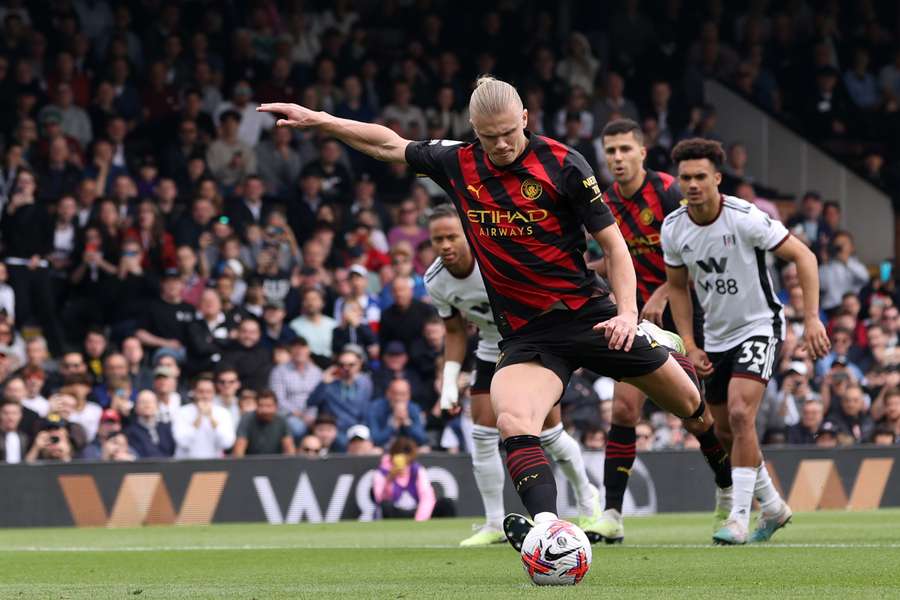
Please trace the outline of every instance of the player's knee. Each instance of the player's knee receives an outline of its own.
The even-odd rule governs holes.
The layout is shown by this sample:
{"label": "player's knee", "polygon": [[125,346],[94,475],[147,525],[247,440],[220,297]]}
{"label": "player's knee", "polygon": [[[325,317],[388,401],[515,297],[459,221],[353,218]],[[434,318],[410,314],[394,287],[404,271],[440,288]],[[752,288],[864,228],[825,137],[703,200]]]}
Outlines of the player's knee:
{"label": "player's knee", "polygon": [[631,427],[635,427],[640,419],[640,403],[633,402],[627,398],[617,397],[613,399],[612,416],[612,423],[618,426]]}
{"label": "player's knee", "polygon": [[498,413],[496,421],[497,428],[500,432],[502,438],[505,439],[512,436],[530,434],[527,420],[511,412],[501,410]]}
{"label": "player's knee", "polygon": [[741,401],[729,402],[729,425],[732,435],[739,435],[746,434],[755,428],[755,414],[748,403]]}

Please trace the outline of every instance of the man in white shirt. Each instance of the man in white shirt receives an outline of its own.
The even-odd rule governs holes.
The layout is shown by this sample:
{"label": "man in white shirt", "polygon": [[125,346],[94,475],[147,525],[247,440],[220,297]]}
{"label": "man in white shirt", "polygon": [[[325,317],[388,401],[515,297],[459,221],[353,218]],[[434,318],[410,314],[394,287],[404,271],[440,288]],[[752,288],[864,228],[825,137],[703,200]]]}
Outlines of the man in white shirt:
{"label": "man in white shirt", "polygon": [[216,112],[216,117],[218,121],[225,111],[230,110],[238,112],[241,117],[238,135],[240,141],[254,148],[259,141],[263,130],[271,130],[275,123],[275,119],[269,114],[256,111],[256,103],[252,102],[253,91],[249,83],[244,80],[240,80],[235,85],[233,92],[232,100],[221,103]]}
{"label": "man in white shirt", "polygon": [[[686,198],[686,205],[666,215],[661,232],[672,316],[699,376],[707,378],[706,399],[714,418],[718,436],[731,455],[733,488],[731,513],[724,525],[713,534],[714,543],[730,545],[766,541],[792,518],[791,509],[774,488],[764,463],[755,427],[755,419],[785,335],[784,308],[774,295],[772,281],[766,269],[766,253],[796,264],[804,299],[804,344],[813,359],[828,354],[830,343],[818,315],[819,285],[815,255],[782,225],[748,202],[718,193],[725,153],[718,142],[695,138],[682,141],[673,149],[672,158],[677,165],[679,186]],[[704,348],[698,348],[693,332],[692,307],[689,289],[691,279],[704,313]],[[752,499],[757,497],[762,510],[753,534],[748,533]]]}
{"label": "man in white shirt", "polygon": [[194,382],[193,393],[193,403],[182,406],[176,414],[173,424],[173,433],[176,444],[175,458],[211,459],[223,457],[226,450],[235,443],[235,428],[228,410],[214,404],[215,388],[213,380],[207,377],[200,377]]}
{"label": "man in white shirt", "polygon": [[301,308],[302,314],[290,323],[290,327],[297,335],[306,339],[312,354],[323,358],[330,359],[332,355],[332,347],[333,331],[338,323],[332,318],[323,314],[324,302],[324,294],[318,288],[310,288],[303,293]]}
{"label": "man in white shirt", "polygon": [[20,405],[14,402],[6,402],[0,406],[0,463],[17,464],[21,462],[28,445],[27,435],[18,431],[22,416],[22,409]]}

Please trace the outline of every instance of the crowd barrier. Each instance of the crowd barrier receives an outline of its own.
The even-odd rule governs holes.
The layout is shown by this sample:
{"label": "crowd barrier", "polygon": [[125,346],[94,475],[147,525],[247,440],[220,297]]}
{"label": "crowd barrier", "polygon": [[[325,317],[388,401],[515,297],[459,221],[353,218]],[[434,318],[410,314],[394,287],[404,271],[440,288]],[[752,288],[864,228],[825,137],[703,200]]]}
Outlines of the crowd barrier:
{"label": "crowd barrier", "polygon": [[[76,462],[61,464],[0,466],[0,527],[72,526],[87,527],[125,527],[174,524],[183,525],[234,522],[267,522],[271,524],[371,519],[375,508],[371,496],[373,470],[377,465],[377,458],[336,456],[317,460],[288,457],[251,457],[240,459],[106,463]],[[900,448],[863,447],[831,450],[812,448],[771,449],[765,452],[771,475],[795,511],[827,509],[862,510],[900,505]],[[698,450],[640,453],[634,467],[624,507],[626,514],[642,515],[666,512],[712,510],[714,491],[712,478]],[[483,511],[467,455],[428,455],[422,457],[438,496],[454,499],[459,515],[477,516]],[[558,469],[560,515],[568,516],[576,514],[574,494]],[[585,459],[590,478],[602,489],[603,453],[586,453]],[[508,510],[522,509],[509,482],[505,489]]]}

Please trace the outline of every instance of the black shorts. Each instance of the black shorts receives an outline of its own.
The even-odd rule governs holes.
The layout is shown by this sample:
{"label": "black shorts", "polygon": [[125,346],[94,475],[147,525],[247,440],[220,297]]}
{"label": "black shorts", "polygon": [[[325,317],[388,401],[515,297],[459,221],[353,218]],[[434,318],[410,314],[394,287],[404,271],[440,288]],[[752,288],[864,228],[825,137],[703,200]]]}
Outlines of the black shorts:
{"label": "black shorts", "polygon": [[501,353],[497,365],[498,370],[509,365],[536,361],[554,372],[566,387],[573,371],[582,367],[617,380],[637,377],[651,373],[664,364],[668,358],[668,350],[654,341],[648,335],[636,335],[631,350],[627,352],[608,349],[605,334],[592,330],[596,324],[613,318],[617,313],[616,305],[606,297],[591,298],[584,306],[577,310],[553,310],[536,318],[500,342]]}
{"label": "black shorts", "polygon": [[713,374],[706,381],[705,389],[707,403],[718,406],[727,402],[729,381],[733,378],[745,378],[759,381],[765,386],[772,376],[774,366],[778,358],[782,343],[778,338],[764,336],[754,336],[726,351],[720,352],[708,352],[707,355],[714,368]]}
{"label": "black shorts", "polygon": [[472,383],[470,389],[470,394],[489,394],[491,387],[491,381],[495,371],[495,363],[481,359],[476,357],[475,366]]}

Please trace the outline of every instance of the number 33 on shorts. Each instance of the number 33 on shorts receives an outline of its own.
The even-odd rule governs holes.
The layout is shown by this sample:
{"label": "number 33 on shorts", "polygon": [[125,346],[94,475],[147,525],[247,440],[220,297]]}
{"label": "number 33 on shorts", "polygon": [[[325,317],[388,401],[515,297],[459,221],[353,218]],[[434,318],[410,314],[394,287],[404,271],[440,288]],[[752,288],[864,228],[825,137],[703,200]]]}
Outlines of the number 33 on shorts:
{"label": "number 33 on shorts", "polygon": [[740,347],[740,354],[737,358],[735,373],[748,373],[757,375],[762,379],[767,380],[771,377],[773,367],[777,354],[779,342],[776,338],[755,337],[742,343]]}

